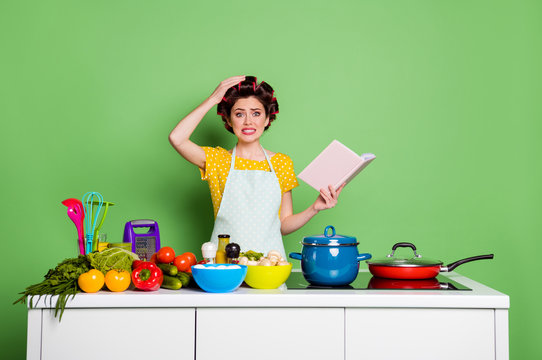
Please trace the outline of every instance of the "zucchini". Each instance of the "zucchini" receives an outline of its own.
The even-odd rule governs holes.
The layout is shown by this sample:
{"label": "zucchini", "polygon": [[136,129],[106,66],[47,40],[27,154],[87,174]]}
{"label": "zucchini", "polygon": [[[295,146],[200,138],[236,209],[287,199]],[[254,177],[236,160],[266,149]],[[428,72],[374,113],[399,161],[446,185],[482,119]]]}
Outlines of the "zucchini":
{"label": "zucchini", "polygon": [[163,281],[161,287],[173,290],[177,290],[181,288],[183,286],[182,282],[179,278],[172,276],[164,275],[163,277]]}
{"label": "zucchini", "polygon": [[166,275],[173,276],[177,275],[178,271],[177,267],[173,265],[169,264],[165,264],[159,263],[156,265],[161,269],[165,276]]}
{"label": "zucchini", "polygon": [[186,287],[189,285],[191,278],[190,274],[189,274],[185,272],[180,272],[175,276],[182,282],[182,286],[185,287]]}

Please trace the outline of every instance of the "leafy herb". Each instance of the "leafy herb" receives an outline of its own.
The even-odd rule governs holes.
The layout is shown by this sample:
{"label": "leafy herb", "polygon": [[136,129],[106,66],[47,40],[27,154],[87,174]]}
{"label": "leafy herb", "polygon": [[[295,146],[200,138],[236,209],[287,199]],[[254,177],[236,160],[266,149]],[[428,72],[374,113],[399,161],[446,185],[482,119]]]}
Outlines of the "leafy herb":
{"label": "leafy herb", "polygon": [[250,250],[246,252],[240,254],[240,257],[246,256],[250,261],[258,261],[264,254]]}
{"label": "leafy herb", "polygon": [[[50,269],[44,277],[44,281],[27,287],[25,291],[21,292],[23,296],[14,302],[14,304],[19,303],[25,304],[28,298],[31,309],[33,306],[33,296],[38,296],[38,300],[45,295],[59,295],[56,303],[54,316],[56,317],[60,310],[59,322],[61,320],[66,304],[70,297],[72,298],[80,291],[78,287],[77,282],[79,275],[90,270],[90,263],[86,256],[80,255],[76,258],[66,259],[57,265],[54,269]],[[52,296],[51,303],[52,305]]]}

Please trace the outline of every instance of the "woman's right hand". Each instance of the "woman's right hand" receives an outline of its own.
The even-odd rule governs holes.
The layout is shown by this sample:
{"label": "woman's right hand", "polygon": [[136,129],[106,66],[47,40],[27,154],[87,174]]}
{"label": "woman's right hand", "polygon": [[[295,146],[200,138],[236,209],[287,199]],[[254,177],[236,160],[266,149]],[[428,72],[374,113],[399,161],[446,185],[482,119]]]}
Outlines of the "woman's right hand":
{"label": "woman's right hand", "polygon": [[236,85],[245,80],[245,75],[240,75],[242,76],[234,76],[226,79],[221,82],[214,91],[209,98],[213,103],[213,104],[217,104],[221,102],[224,96],[228,89]]}

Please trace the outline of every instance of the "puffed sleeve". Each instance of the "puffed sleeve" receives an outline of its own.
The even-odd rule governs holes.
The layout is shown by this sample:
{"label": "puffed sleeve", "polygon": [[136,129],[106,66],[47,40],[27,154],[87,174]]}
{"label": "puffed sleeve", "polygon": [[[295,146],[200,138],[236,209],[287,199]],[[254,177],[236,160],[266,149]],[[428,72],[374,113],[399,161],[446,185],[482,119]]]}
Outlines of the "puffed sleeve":
{"label": "puffed sleeve", "polygon": [[279,180],[282,193],[284,193],[291,190],[299,185],[297,178],[294,171],[293,162],[290,157],[284,154],[276,154],[280,155],[278,159],[277,165],[275,165],[277,174]]}
{"label": "puffed sleeve", "polygon": [[205,165],[205,170],[199,168],[201,177],[201,180],[207,181],[214,173],[216,173],[218,161],[218,152],[216,148],[203,146],[202,148],[204,151],[206,156]]}

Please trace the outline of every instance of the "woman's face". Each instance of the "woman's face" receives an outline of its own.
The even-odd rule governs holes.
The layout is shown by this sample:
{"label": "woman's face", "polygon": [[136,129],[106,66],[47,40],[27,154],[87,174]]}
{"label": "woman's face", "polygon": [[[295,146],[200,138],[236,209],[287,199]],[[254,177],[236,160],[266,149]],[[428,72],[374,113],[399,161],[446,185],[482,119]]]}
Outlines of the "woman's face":
{"label": "woman's face", "polygon": [[258,140],[261,136],[265,128],[269,123],[269,119],[265,114],[265,109],[259,100],[255,97],[250,97],[238,99],[232,108],[230,118],[228,121],[238,139],[243,142],[252,142]]}

